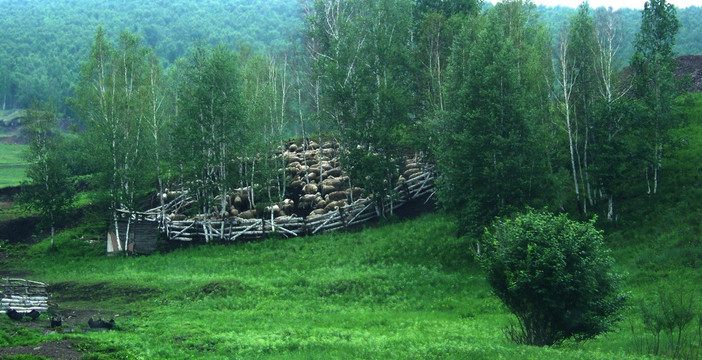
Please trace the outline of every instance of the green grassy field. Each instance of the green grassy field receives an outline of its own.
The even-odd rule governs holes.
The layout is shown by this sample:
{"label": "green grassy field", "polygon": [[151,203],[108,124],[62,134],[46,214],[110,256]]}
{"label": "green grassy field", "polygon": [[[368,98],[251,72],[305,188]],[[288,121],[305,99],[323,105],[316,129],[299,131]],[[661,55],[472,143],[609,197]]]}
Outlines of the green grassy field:
{"label": "green grassy field", "polygon": [[26,161],[22,158],[22,154],[25,150],[27,145],[17,145],[0,143],[0,188],[19,185],[21,181],[25,179]]}
{"label": "green grassy field", "polygon": [[[96,227],[83,226],[60,234],[57,240],[59,250],[49,250],[47,240],[28,249],[7,249],[12,267],[31,278],[52,284],[53,300],[64,313],[77,309],[107,317],[115,314],[119,330],[110,332],[80,334],[86,323],[67,323],[78,333],[41,335],[41,330],[18,332],[5,316],[0,321],[0,347],[33,344],[65,338],[78,340],[86,358],[179,358],[368,359],[612,359],[641,358],[629,328],[642,326],[635,305],[628,310],[618,329],[585,343],[567,343],[551,348],[521,346],[508,342],[502,332],[512,318],[490,291],[479,268],[470,255],[468,239],[453,237],[453,224],[437,214],[348,234],[334,234],[296,239],[269,239],[262,242],[201,246],[141,257],[104,257],[104,242]],[[633,294],[632,304],[645,297],[650,288],[662,282],[656,272],[629,273],[627,289]],[[667,281],[682,278],[699,283],[700,275],[690,269],[667,273]],[[626,262],[630,254],[616,252]],[[21,336],[9,336],[14,331]]]}

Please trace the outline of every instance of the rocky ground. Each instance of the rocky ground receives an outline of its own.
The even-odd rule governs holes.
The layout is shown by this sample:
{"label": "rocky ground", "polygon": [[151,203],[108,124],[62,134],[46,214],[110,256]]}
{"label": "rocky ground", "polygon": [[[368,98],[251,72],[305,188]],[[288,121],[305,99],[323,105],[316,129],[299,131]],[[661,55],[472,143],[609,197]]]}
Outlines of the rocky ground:
{"label": "rocky ground", "polygon": [[676,71],[676,76],[680,76],[688,74],[692,77],[691,91],[702,91],[702,55],[684,55],[686,56],[681,56],[676,59],[679,65]]}

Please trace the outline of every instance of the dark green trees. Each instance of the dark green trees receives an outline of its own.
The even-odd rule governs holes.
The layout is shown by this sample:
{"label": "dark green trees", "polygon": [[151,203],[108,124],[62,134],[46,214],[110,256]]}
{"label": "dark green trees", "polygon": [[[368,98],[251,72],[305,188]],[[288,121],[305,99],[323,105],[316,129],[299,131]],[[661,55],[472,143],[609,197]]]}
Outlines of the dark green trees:
{"label": "dark green trees", "polygon": [[[102,28],[98,28],[88,59],[81,68],[81,79],[76,90],[76,98],[72,100],[78,113],[86,123],[85,137],[90,151],[85,158],[93,163],[97,172],[101,175],[100,186],[108,194],[110,211],[115,228],[117,227],[118,212],[121,208],[132,212],[135,207],[136,194],[147,186],[149,177],[145,176],[147,163],[146,144],[147,131],[146,126],[154,105],[149,101],[151,94],[151,69],[152,57],[150,49],[145,47],[138,36],[128,32],[121,33],[116,48],[108,41],[106,32]],[[129,239],[122,239],[128,245]]]}
{"label": "dark green trees", "polygon": [[548,40],[543,29],[534,23],[533,6],[519,1],[510,1],[497,5],[488,12],[484,27],[475,29],[474,22],[467,23],[456,41],[450,65],[450,81],[448,88],[447,114],[435,130],[438,141],[436,150],[437,164],[441,173],[438,185],[439,200],[444,208],[459,215],[462,229],[477,233],[497,215],[508,213],[541,198],[549,184],[548,163],[541,125],[548,120],[548,91],[545,75],[549,73]]}
{"label": "dark green trees", "polygon": [[482,249],[481,260],[487,272],[487,279],[494,292],[517,318],[517,324],[508,329],[507,333],[515,342],[533,345],[552,345],[569,338],[585,340],[609,330],[617,320],[626,299],[620,288],[619,276],[613,272],[614,261],[604,245],[602,233],[595,228],[594,221],[587,223],[574,222],[563,215],[558,216],[530,211],[508,220],[498,220],[485,236]]}
{"label": "dark green trees", "polygon": [[[175,131],[176,150],[179,162],[193,194],[199,201],[201,214],[205,216],[205,222],[212,215],[223,216],[226,209],[226,197],[229,191],[236,186],[239,174],[237,159],[245,145],[242,140],[247,138],[247,126],[243,119],[241,76],[236,55],[230,50],[222,46],[211,48],[199,46],[192,51],[186,62],[182,80],[179,84],[178,113]],[[209,241],[213,235],[206,233],[206,240]]]}
{"label": "dark green trees", "polygon": [[27,172],[28,181],[22,182],[23,189],[20,199],[28,208],[38,210],[42,217],[42,222],[50,228],[51,234],[51,246],[54,247],[54,236],[56,223],[71,204],[75,195],[75,190],[69,176],[63,149],[55,112],[49,107],[35,102],[27,112],[26,122],[24,124],[24,130],[29,136],[29,147],[26,155],[29,165]]}
{"label": "dark green trees", "polygon": [[314,79],[319,82],[319,116],[329,119],[341,144],[343,156],[342,166],[349,170],[353,179],[362,187],[371,192],[380,200],[391,193],[398,170],[397,163],[403,128],[408,125],[413,104],[411,64],[412,2],[405,0],[386,0],[373,2],[349,0],[317,0],[307,19],[307,36],[313,59]]}
{"label": "dark green trees", "polygon": [[646,3],[643,10],[641,28],[635,39],[635,52],[631,62],[631,67],[634,73],[634,94],[640,100],[644,110],[640,115],[636,127],[640,156],[644,159],[649,193],[657,194],[659,174],[662,164],[664,146],[668,140],[668,131],[676,124],[673,115],[673,103],[677,94],[674,76],[675,65],[673,47],[675,43],[675,37],[680,26],[676,16],[676,8],[664,0],[651,0]]}

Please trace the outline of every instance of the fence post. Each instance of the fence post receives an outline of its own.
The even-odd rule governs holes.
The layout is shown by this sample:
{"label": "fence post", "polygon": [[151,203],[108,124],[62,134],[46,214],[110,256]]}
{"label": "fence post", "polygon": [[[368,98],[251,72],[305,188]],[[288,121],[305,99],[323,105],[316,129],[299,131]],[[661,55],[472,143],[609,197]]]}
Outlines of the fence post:
{"label": "fence post", "polygon": [[344,228],[348,228],[348,227],[345,210],[344,211],[343,207],[339,207],[338,212],[344,226]]}

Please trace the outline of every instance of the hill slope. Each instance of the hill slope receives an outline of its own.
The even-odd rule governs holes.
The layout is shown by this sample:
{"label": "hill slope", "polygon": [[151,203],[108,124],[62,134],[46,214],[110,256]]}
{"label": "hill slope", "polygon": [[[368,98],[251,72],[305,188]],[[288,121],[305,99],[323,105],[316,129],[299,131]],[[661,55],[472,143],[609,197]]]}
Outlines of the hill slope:
{"label": "hill slope", "polygon": [[[50,283],[57,312],[70,317],[63,327],[79,334],[41,336],[38,329],[21,333],[5,316],[0,321],[0,347],[18,346],[67,338],[81,341],[81,348],[97,357],[112,358],[137,357],[164,358],[267,358],[278,359],[333,358],[405,359],[413,358],[478,359],[508,358],[513,359],[545,358],[618,359],[637,358],[628,325],[641,326],[635,309],[626,314],[622,331],[609,333],[583,345],[567,343],[553,349],[513,345],[501,333],[511,318],[487,287],[480,270],[470,255],[470,240],[450,235],[455,231],[450,220],[436,214],[410,221],[382,226],[351,234],[335,234],[303,238],[187,248],[147,257],[131,258],[100,256],[104,248],[102,241],[88,243],[92,229],[84,227],[60,234],[58,250],[47,252],[47,242],[34,246],[23,260],[11,252],[9,261],[16,270],[33,279]],[[118,332],[80,334],[89,316],[116,317]],[[636,281],[629,288],[638,300],[650,284],[640,288]],[[24,336],[5,337],[11,330]],[[48,326],[48,319],[42,318],[38,326]]]}

